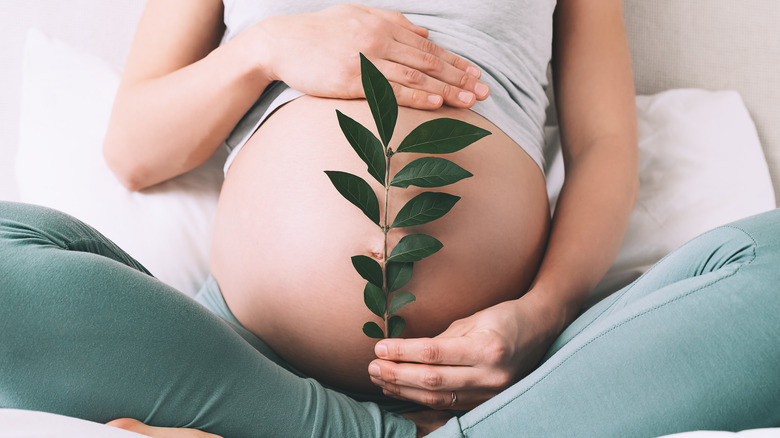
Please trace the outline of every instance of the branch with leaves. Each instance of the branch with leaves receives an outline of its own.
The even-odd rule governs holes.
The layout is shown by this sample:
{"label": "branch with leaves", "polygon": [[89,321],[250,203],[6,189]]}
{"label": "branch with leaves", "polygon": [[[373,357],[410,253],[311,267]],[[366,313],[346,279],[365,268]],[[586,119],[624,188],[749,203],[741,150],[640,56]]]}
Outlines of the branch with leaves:
{"label": "branch with leaves", "polygon": [[415,297],[410,291],[400,291],[412,278],[413,264],[435,253],[444,245],[433,237],[425,234],[412,234],[404,236],[388,255],[387,239],[390,229],[418,226],[440,218],[450,211],[460,198],[446,193],[425,191],[409,200],[399,211],[392,223],[388,226],[388,212],[390,187],[406,189],[410,186],[433,188],[449,185],[473,175],[453,162],[439,157],[424,157],[413,160],[390,178],[390,162],[395,153],[445,154],[456,152],[490,134],[488,131],[456,119],[440,118],[424,122],[408,134],[394,152],[389,146],[398,116],[398,105],[391,86],[384,76],[364,55],[360,53],[362,84],[380,138],[364,126],[337,110],[338,123],[349,143],[368,168],[368,173],[384,187],[384,216],[380,218],[380,204],[375,192],[365,180],[353,174],[337,171],[325,172],[341,195],[358,208],[384,233],[384,247],[381,264],[370,256],[358,255],[351,258],[355,271],[368,282],[364,289],[364,301],[369,310],[383,320],[384,328],[372,321],[363,324],[363,333],[372,338],[398,337],[406,326],[404,319],[396,314],[403,306],[415,301]]}

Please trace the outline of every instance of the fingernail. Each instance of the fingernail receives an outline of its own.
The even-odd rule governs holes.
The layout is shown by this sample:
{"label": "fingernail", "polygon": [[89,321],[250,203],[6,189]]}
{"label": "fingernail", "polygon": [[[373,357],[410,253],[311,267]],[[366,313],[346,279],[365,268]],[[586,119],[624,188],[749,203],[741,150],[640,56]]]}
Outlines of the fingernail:
{"label": "fingernail", "polygon": [[375,353],[378,357],[383,358],[387,356],[388,352],[387,346],[386,345],[382,343],[378,343],[375,347]]}
{"label": "fingernail", "polygon": [[481,82],[478,82],[475,86],[474,92],[480,97],[486,97],[489,92],[489,87],[485,84]]}
{"label": "fingernail", "polygon": [[467,67],[466,72],[469,74],[478,78],[481,76],[481,71],[475,67],[470,65],[470,66]]}
{"label": "fingernail", "polygon": [[369,365],[368,370],[369,374],[373,377],[377,378],[381,378],[381,370],[379,366],[373,363]]}
{"label": "fingernail", "polygon": [[428,95],[427,100],[433,105],[439,105],[441,102],[441,96],[435,95]]}
{"label": "fingernail", "polygon": [[471,103],[473,95],[473,93],[463,91],[458,94],[458,99],[462,102],[466,104],[467,104]]}

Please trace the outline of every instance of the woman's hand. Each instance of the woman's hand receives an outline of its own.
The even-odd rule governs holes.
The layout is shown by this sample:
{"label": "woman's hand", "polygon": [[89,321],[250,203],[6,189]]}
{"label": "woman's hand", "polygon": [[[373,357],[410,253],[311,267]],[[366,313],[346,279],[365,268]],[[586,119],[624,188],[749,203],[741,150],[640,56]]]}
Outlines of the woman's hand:
{"label": "woman's hand", "polygon": [[464,319],[456,321],[443,333],[433,338],[409,339],[387,339],[376,343],[375,352],[379,359],[372,361],[369,367],[372,382],[381,387],[386,395],[400,399],[411,401],[436,409],[451,409],[464,410],[473,408],[499,393],[533,370],[563,327],[560,309],[528,293],[522,298],[493,306]]}
{"label": "woman's hand", "polygon": [[221,438],[221,437],[194,429],[174,428],[168,428],[148,426],[137,420],[126,418],[121,418],[107,423],[107,425],[155,438]]}
{"label": "woman's hand", "polygon": [[393,87],[399,104],[420,109],[434,109],[444,104],[464,108],[471,107],[475,101],[485,99],[489,93],[488,87],[478,80],[481,72],[469,62],[443,49],[427,39],[427,30],[413,24],[400,13],[357,5],[339,5],[317,12],[298,15],[272,17],[260,23],[237,38],[259,37],[258,41],[264,41],[260,62],[271,80],[281,80],[294,88],[311,95],[344,99],[364,97],[360,75],[359,51],[369,58],[387,78]]}

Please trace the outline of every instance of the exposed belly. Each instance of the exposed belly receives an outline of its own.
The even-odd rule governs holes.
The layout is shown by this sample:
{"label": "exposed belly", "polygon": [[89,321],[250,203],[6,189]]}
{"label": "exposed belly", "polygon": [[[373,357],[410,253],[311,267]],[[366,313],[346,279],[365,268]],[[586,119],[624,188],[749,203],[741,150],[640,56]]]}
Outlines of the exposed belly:
{"label": "exposed belly", "polygon": [[[338,126],[335,108],[374,130],[366,101],[329,100],[304,96],[283,106],[266,121],[237,156],[224,182],[216,218],[210,265],[230,309],[241,322],[296,368],[326,383],[351,390],[374,391],[367,374],[367,364],[372,360],[375,341],[366,337],[361,329],[365,321],[380,321],[363,304],[364,281],[353,269],[350,256],[381,254],[384,243],[382,231],[335,190],[323,170],[339,170],[359,175],[371,184],[382,201],[384,192],[346,141]],[[537,165],[499,129],[471,111],[447,108],[432,112],[401,108],[391,148],[397,146],[406,134],[423,121],[439,117],[458,118],[492,131],[491,135],[448,157],[475,176],[437,190],[462,197],[447,215],[426,225],[390,231],[389,250],[405,234],[426,233],[443,242],[443,250],[415,264],[412,279],[404,289],[413,292],[418,300],[398,312],[408,323],[402,337],[431,337],[441,332],[452,322],[493,304],[520,296],[527,289],[536,272],[547,237],[549,214],[543,177]],[[390,188],[389,222],[404,203],[423,190],[412,187],[406,189]],[[420,154],[399,154],[392,157],[391,175]]]}

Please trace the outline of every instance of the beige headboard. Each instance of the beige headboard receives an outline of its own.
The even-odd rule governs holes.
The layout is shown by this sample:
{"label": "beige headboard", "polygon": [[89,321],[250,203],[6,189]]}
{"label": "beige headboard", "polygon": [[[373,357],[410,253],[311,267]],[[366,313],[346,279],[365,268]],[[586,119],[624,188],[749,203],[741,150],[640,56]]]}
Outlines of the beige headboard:
{"label": "beige headboard", "polygon": [[756,124],[769,166],[777,198],[780,201],[780,26],[780,0],[623,0],[624,12],[638,94],[652,94],[666,89],[693,87],[711,89],[733,89],[739,91]]}

